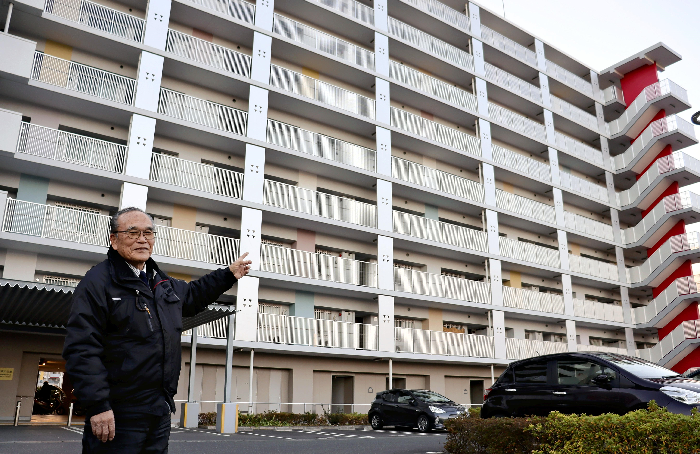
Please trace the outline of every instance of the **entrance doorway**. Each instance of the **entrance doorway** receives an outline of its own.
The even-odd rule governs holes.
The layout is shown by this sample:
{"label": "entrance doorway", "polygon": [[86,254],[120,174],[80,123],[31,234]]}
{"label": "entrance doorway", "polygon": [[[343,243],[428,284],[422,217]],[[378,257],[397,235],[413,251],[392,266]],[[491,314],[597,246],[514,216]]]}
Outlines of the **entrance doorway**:
{"label": "entrance doorway", "polygon": [[65,371],[65,361],[59,358],[48,357],[39,359],[38,370],[35,384],[36,388],[32,412],[32,421],[39,422],[61,422],[67,420],[70,404],[74,402],[73,415],[84,416],[84,412],[75,402],[72,383]]}
{"label": "entrance doorway", "polygon": [[390,378],[386,377],[386,389],[406,389],[406,378],[404,377],[391,377],[393,382],[390,387],[389,379]]}
{"label": "entrance doorway", "polygon": [[351,413],[353,409],[352,405],[347,405],[354,403],[354,376],[332,376],[332,392],[331,413]]}
{"label": "entrance doorway", "polygon": [[473,380],[473,378],[470,382],[470,390],[471,404],[483,404],[484,384],[484,380]]}

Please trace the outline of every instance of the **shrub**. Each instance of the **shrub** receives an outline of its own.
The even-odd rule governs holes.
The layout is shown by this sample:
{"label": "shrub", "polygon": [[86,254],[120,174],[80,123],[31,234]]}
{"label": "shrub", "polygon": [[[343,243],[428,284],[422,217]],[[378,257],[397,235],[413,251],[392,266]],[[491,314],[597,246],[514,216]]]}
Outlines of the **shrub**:
{"label": "shrub", "polygon": [[[307,412],[302,414],[272,411],[255,414],[247,414],[239,413],[239,426],[259,427],[270,426],[314,426],[337,425],[365,425],[369,424],[366,414],[358,413],[342,414],[344,413],[327,413],[319,414]],[[216,424],[216,412],[199,413],[199,424],[210,426]]]}
{"label": "shrub", "polygon": [[198,424],[201,425],[208,426],[212,426],[216,425],[217,413],[215,412],[208,412],[204,413],[199,413],[198,416]]}

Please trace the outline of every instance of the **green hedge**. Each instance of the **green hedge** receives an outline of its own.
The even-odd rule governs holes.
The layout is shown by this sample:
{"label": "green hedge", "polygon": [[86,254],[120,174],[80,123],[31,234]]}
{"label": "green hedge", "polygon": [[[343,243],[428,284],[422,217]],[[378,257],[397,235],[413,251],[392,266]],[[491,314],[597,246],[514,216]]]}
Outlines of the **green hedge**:
{"label": "green hedge", "polygon": [[451,454],[661,454],[670,453],[687,454],[700,453],[700,415],[695,410],[692,416],[672,414],[652,401],[647,410],[639,410],[622,415],[608,414],[598,416],[568,415],[555,412],[546,417],[480,419],[478,410],[472,411],[470,417],[457,418],[447,422],[448,436],[444,449]]}
{"label": "green hedge", "polygon": [[[317,414],[308,412],[303,414],[270,411],[251,415],[239,413],[239,426],[255,427],[272,426],[317,426],[340,425],[365,425],[369,424],[366,414],[358,413],[352,413],[348,414],[340,413],[327,413]],[[216,412],[199,413],[199,425],[212,426],[216,424]]]}

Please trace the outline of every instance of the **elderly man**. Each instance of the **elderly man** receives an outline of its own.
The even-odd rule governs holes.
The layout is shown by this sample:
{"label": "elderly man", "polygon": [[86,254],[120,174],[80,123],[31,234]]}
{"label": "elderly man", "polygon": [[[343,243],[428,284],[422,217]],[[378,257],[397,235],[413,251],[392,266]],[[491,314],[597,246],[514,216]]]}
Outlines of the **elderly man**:
{"label": "elderly man", "polygon": [[183,316],[192,316],[205,309],[249,271],[250,260],[245,260],[247,252],[228,267],[216,270],[190,283],[170,277],[162,271],[151,257],[156,236],[152,218],[142,210],[133,207],[121,210],[112,217],[110,238],[111,246],[105,260],[91,269],[75,290],[63,353],[67,371],[74,383],[76,396],[87,408],[83,441],[83,453],[156,453],[167,452],[174,401],[181,367],[181,336]]}

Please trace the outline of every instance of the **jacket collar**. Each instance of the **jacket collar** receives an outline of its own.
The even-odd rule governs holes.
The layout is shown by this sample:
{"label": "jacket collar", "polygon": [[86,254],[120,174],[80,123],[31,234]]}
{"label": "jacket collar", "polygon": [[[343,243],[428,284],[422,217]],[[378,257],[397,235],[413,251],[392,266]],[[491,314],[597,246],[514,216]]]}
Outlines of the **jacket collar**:
{"label": "jacket collar", "polygon": [[[125,260],[118,252],[110,246],[108,250],[108,257],[112,279],[123,285],[134,288],[145,285],[134,273]],[[169,276],[161,270],[153,259],[149,258],[146,263],[146,267],[149,271],[151,270],[155,271],[156,282],[165,279],[169,279]],[[150,287],[148,290],[151,291]]]}

